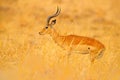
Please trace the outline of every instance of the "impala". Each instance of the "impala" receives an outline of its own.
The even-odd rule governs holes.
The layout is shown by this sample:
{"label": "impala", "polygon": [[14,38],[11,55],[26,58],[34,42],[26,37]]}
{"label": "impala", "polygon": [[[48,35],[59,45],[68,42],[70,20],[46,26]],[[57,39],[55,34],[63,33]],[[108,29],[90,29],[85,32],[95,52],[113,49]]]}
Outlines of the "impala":
{"label": "impala", "polygon": [[105,46],[100,42],[99,41],[92,38],[81,36],[73,35],[69,35],[63,36],[56,32],[56,31],[53,26],[54,24],[55,26],[56,20],[57,19],[51,19],[57,17],[60,13],[61,9],[59,8],[58,7],[56,13],[48,17],[47,20],[46,26],[39,32],[40,35],[49,34],[50,34],[50,35],[55,42],[57,44],[64,49],[70,52],[68,52],[68,56],[72,53],[77,53],[86,54],[90,54],[91,63],[92,61],[93,63],[95,59],[102,57],[103,53],[105,49]]}

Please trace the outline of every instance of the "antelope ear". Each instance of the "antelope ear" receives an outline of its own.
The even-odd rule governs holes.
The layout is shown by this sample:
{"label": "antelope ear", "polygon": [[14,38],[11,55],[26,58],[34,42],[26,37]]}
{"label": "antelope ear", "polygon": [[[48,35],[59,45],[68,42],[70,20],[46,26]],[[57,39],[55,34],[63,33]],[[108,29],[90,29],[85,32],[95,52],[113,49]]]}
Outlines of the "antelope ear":
{"label": "antelope ear", "polygon": [[56,19],[54,20],[52,20],[51,25],[57,24],[56,23]]}

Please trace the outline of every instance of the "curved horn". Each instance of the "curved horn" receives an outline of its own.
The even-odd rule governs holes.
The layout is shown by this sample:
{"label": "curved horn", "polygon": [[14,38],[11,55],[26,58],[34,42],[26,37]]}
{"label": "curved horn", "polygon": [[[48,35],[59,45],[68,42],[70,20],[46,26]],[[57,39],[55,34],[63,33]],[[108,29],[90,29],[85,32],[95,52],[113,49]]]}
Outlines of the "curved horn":
{"label": "curved horn", "polygon": [[58,6],[57,9],[56,13],[52,15],[47,18],[47,25],[49,25],[49,21],[53,18],[59,15],[61,10]]}

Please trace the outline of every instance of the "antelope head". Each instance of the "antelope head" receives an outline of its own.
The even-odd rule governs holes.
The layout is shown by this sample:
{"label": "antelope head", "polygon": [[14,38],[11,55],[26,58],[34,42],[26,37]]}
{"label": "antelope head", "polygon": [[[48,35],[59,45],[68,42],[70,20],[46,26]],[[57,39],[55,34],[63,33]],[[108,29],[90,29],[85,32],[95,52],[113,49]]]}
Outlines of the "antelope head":
{"label": "antelope head", "polygon": [[41,35],[45,34],[49,34],[50,33],[52,28],[54,27],[52,26],[56,24],[56,19],[53,20],[51,19],[57,17],[60,13],[61,10],[58,6],[57,9],[56,13],[48,17],[47,19],[46,26],[38,33]]}

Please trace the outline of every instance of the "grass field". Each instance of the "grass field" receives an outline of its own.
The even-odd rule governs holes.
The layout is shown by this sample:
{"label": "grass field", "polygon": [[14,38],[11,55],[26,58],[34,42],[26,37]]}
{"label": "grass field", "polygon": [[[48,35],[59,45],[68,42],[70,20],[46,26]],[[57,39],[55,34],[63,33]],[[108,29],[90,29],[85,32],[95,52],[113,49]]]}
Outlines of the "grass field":
{"label": "grass field", "polygon": [[[116,0],[43,0],[1,0],[0,3],[0,80],[120,80],[120,9],[120,1]],[[95,60],[94,64],[91,64],[89,55],[75,54],[73,53],[70,57],[70,61],[68,64],[67,55],[67,51],[58,46],[51,37],[50,35],[38,35],[39,31],[46,25],[46,18],[55,12],[57,6],[61,6],[61,14],[57,18],[57,22],[54,27],[59,34],[64,35],[74,34],[75,35],[85,36],[97,39],[105,45],[106,49],[102,58]]]}

